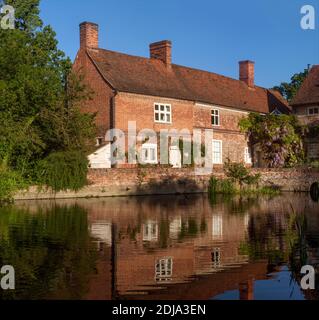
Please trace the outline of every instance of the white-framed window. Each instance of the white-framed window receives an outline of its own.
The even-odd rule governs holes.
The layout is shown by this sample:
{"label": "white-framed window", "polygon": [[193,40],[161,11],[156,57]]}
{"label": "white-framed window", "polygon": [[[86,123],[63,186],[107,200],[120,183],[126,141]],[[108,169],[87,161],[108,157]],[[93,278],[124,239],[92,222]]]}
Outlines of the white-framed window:
{"label": "white-framed window", "polygon": [[142,163],[147,164],[156,164],[158,163],[157,158],[157,146],[156,144],[152,144],[148,143],[142,145],[141,154],[141,159]]}
{"label": "white-framed window", "polygon": [[319,107],[309,107],[308,110],[308,115],[318,115],[319,113]]}
{"label": "white-framed window", "polygon": [[221,248],[214,248],[212,252],[212,256],[213,268],[216,269],[220,267],[221,265]]}
{"label": "white-framed window", "polygon": [[170,281],[172,280],[173,270],[173,259],[171,258],[163,258],[165,259],[160,259],[156,260],[155,267],[155,278],[156,282],[163,282]]}
{"label": "white-framed window", "polygon": [[153,242],[158,240],[158,223],[154,221],[148,221],[147,223],[143,224],[143,241],[149,242]]}
{"label": "white-framed window", "polygon": [[213,156],[212,158],[213,164],[222,164],[222,141],[220,140],[213,140],[212,143],[212,150]]}
{"label": "white-framed window", "polygon": [[213,109],[211,112],[211,120],[212,126],[220,126],[220,113],[219,109]]}
{"label": "white-framed window", "polygon": [[169,104],[154,103],[154,120],[156,123],[160,123],[171,124],[172,122],[172,106]]}
{"label": "white-framed window", "polygon": [[246,146],[244,153],[244,160],[246,164],[252,164],[251,148],[247,147]]}
{"label": "white-framed window", "polygon": [[223,237],[223,216],[221,215],[213,215],[212,220],[212,234],[213,240],[221,240]]}

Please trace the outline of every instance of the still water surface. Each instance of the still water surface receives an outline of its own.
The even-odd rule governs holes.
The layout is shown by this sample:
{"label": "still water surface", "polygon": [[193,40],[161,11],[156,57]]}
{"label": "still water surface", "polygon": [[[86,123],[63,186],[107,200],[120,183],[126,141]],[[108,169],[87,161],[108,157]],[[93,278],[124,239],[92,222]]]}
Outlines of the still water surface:
{"label": "still water surface", "polygon": [[0,291],[0,299],[205,299],[319,299],[319,289],[312,291],[302,291],[300,287],[300,270],[302,265],[310,264],[316,267],[319,261],[319,204],[312,201],[308,194],[285,194],[276,198],[263,197],[251,199],[244,197],[210,199],[207,195],[165,196],[34,202],[18,202],[12,207],[0,208],[0,265],[14,265],[16,273],[16,291]]}

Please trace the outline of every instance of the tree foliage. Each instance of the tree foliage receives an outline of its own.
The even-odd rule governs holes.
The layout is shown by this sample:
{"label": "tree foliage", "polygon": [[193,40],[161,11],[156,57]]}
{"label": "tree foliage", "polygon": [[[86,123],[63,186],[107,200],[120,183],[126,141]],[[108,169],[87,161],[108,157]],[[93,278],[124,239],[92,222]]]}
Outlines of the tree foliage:
{"label": "tree foliage", "polygon": [[85,157],[87,142],[94,137],[94,120],[92,115],[80,113],[80,102],[90,98],[90,91],[83,85],[83,81],[72,72],[72,63],[59,48],[55,33],[50,26],[44,26],[39,16],[39,0],[6,0],[5,3],[14,7],[16,20],[14,30],[0,30],[0,167],[4,170],[9,169],[17,172],[29,180],[35,179],[37,175],[35,171],[39,162],[47,157],[52,153],[60,152],[79,151]]}
{"label": "tree foliage", "polygon": [[294,74],[291,78],[291,79],[290,83],[283,82],[278,86],[277,86],[272,89],[279,91],[283,96],[285,98],[290,102],[291,102],[297,93],[307,76],[309,72],[309,67],[302,72]]}
{"label": "tree foliage", "polygon": [[263,153],[264,159],[270,168],[279,167],[290,167],[296,165],[304,160],[303,137],[305,133],[305,128],[300,125],[296,117],[291,115],[263,115],[255,113],[250,113],[248,117],[241,120],[239,124],[242,131],[246,133],[252,144],[259,144]]}
{"label": "tree foliage", "polygon": [[38,172],[38,181],[45,185],[50,187],[56,191],[68,190],[66,189],[78,190],[83,187],[86,183],[87,174],[88,170],[88,160],[80,153],[76,151],[72,151],[68,152],[64,152],[52,153],[46,158],[40,162],[37,172]]}

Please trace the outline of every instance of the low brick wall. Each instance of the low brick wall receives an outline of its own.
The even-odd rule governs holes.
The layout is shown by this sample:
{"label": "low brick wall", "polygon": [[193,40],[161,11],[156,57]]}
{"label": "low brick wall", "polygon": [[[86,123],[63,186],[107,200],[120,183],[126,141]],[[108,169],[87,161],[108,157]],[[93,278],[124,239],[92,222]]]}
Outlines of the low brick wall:
{"label": "low brick wall", "polygon": [[314,169],[306,168],[300,168],[296,169],[255,169],[252,171],[261,174],[261,185],[268,185],[278,186],[282,191],[299,192],[309,192],[311,186],[314,182],[319,181],[319,171]]}
{"label": "low brick wall", "polygon": [[[51,191],[40,191],[35,187],[16,195],[15,200],[38,199],[55,199],[98,197],[123,196],[139,195],[162,194],[197,193],[207,192],[210,175],[196,175],[193,168],[176,169],[160,167],[151,167],[149,168],[105,169],[90,170],[88,175],[89,185],[78,192],[63,192],[55,193]],[[279,187],[283,191],[309,191],[312,183],[319,180],[319,172],[309,169],[255,169],[252,171],[261,173],[261,185],[270,185]],[[224,177],[223,171],[219,169],[214,171],[214,175],[220,178]]]}

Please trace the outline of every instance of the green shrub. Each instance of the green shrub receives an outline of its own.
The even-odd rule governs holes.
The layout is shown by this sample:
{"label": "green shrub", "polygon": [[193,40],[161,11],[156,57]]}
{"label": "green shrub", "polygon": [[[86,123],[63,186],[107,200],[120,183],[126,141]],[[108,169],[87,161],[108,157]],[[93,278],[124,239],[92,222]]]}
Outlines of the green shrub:
{"label": "green shrub", "polygon": [[248,168],[242,163],[231,163],[229,159],[228,160],[225,164],[224,169],[226,176],[230,179],[235,183],[239,185],[239,186],[241,190],[244,185],[252,186],[253,185],[258,185],[261,175],[259,174],[254,175],[250,173]]}
{"label": "green shrub", "polygon": [[4,203],[8,203],[12,201],[14,193],[20,189],[24,188],[28,184],[26,184],[21,176],[16,172],[3,168],[0,167],[0,205]]}
{"label": "green shrub", "polygon": [[218,179],[215,177],[211,177],[210,181],[209,182],[209,193],[212,194],[235,194],[237,191],[235,186],[233,182],[229,179]]}
{"label": "green shrub", "polygon": [[76,191],[84,187],[87,183],[88,161],[86,156],[82,152],[72,151],[67,152],[61,152],[53,153],[46,158],[40,162],[38,170],[38,179],[40,184],[50,187],[55,191],[72,190]]}

